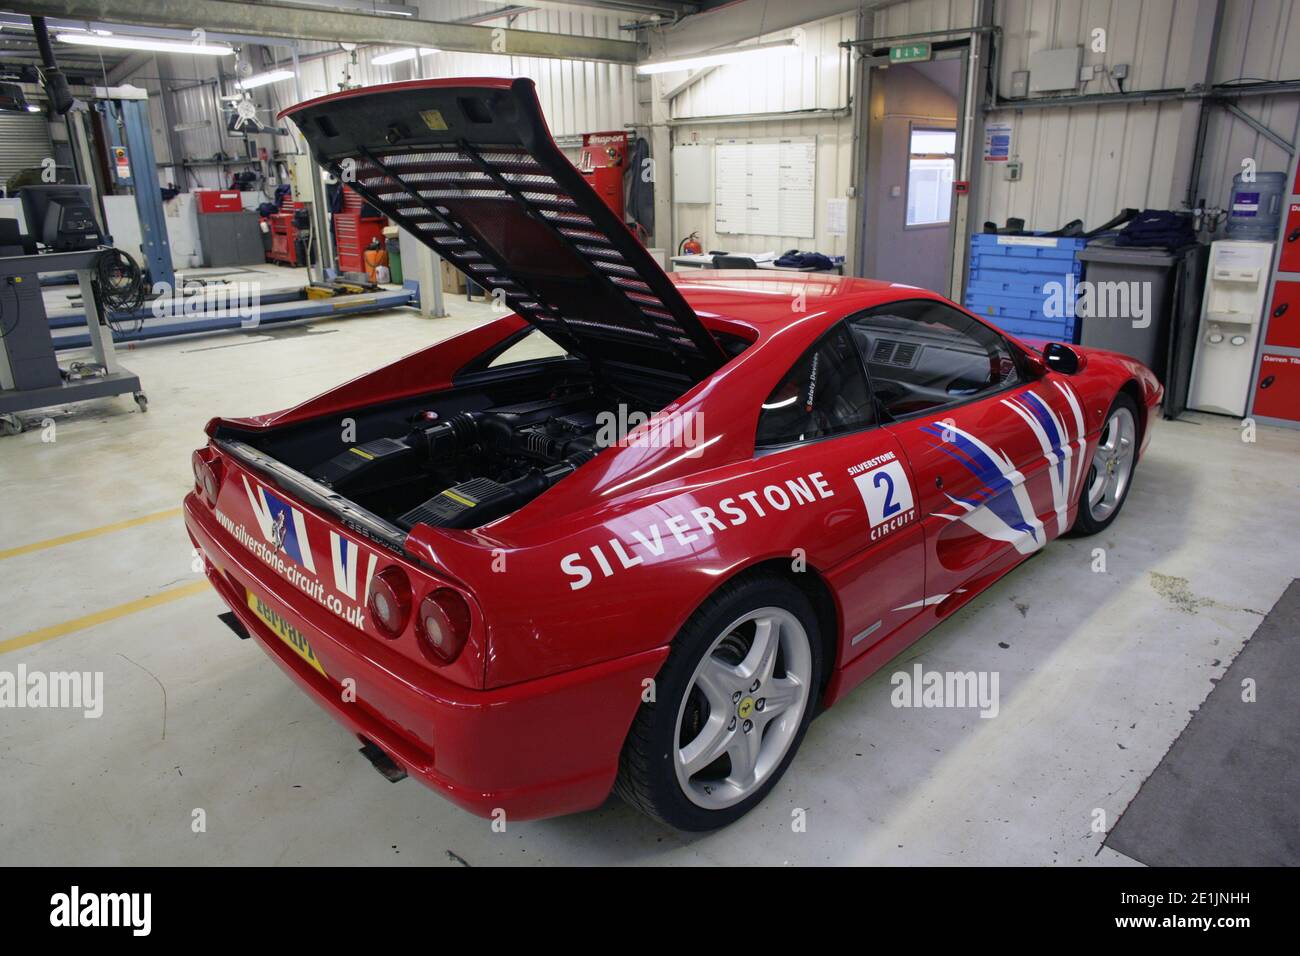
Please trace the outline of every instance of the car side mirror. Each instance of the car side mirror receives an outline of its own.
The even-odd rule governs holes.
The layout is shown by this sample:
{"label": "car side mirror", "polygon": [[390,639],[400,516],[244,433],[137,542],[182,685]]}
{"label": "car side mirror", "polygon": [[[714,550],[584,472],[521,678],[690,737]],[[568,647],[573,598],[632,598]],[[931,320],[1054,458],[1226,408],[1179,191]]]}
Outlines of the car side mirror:
{"label": "car side mirror", "polygon": [[1084,356],[1069,345],[1061,342],[1052,342],[1045,347],[1042,354],[1044,363],[1049,370],[1068,375],[1076,374],[1085,364]]}

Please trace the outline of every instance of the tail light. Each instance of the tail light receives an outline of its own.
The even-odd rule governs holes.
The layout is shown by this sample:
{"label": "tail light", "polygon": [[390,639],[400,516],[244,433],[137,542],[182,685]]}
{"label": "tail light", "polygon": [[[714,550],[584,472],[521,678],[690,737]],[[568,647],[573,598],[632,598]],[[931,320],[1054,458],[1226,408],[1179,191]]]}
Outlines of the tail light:
{"label": "tail light", "polygon": [[421,603],[419,611],[418,633],[423,647],[437,664],[448,664],[454,661],[466,643],[470,627],[470,612],[465,599],[455,590],[448,588],[439,588],[425,597]]}
{"label": "tail light", "polygon": [[367,605],[372,621],[380,632],[390,638],[395,638],[401,634],[410,615],[411,603],[411,588],[406,574],[397,566],[391,566],[379,572],[372,581]]}
{"label": "tail light", "polygon": [[192,464],[197,488],[205,498],[209,504],[215,506],[221,482],[221,466],[219,460],[207,461],[200,452],[196,450],[192,457]]}

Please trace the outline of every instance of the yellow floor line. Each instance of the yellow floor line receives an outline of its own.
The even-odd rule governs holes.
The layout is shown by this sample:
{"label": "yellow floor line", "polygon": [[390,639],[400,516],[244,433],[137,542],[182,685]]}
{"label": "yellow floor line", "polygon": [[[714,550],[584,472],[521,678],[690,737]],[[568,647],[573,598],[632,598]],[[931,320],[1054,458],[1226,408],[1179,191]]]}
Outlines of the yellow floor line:
{"label": "yellow floor line", "polygon": [[181,512],[180,507],[166,510],[65,535],[5,550],[0,550],[0,560],[54,547],[80,540],[178,516]]}
{"label": "yellow floor line", "polygon": [[209,590],[211,586],[205,578],[161,591],[156,594],[34,631],[0,642],[0,654],[28,647],[119,618]]}

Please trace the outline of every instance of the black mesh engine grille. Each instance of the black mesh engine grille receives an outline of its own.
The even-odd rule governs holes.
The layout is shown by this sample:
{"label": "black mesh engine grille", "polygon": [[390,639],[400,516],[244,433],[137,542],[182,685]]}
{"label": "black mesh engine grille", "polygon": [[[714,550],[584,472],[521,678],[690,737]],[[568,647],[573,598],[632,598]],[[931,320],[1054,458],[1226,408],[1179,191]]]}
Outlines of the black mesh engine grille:
{"label": "black mesh engine grille", "polygon": [[[697,381],[723,364],[726,357],[656,262],[559,151],[546,130],[530,81],[516,80],[509,88],[475,101],[470,120],[455,124],[455,106],[466,99],[443,87],[428,92],[449,129],[393,138],[392,129],[409,130],[414,124],[389,124],[384,137],[374,115],[427,115],[429,103],[408,85],[400,92],[379,87],[344,99],[331,111],[328,97],[288,111],[306,135],[316,157],[398,224],[409,230],[495,297],[506,309],[516,312],[572,352],[600,364],[645,366]],[[365,121],[351,121],[359,101],[372,107]]]}

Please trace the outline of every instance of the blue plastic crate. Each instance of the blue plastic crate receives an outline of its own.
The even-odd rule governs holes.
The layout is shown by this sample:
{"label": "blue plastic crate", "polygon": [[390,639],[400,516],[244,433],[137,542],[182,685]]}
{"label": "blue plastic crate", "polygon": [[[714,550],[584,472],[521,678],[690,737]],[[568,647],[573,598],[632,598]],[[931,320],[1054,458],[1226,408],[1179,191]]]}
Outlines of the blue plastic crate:
{"label": "blue plastic crate", "polygon": [[1072,258],[1078,250],[1085,247],[1088,240],[1074,237],[1069,238],[1036,236],[1006,236],[982,233],[972,235],[972,249],[983,254],[1031,258]]}
{"label": "blue plastic crate", "polygon": [[1049,283],[1063,283],[1063,276],[1058,274],[1038,275],[1025,275],[1017,273],[1000,273],[986,270],[979,278],[972,277],[967,284],[967,294],[998,295],[1031,296],[1044,297],[1048,292],[1047,287]]}
{"label": "blue plastic crate", "polygon": [[1075,316],[1046,316],[1044,310],[1052,282],[1067,284],[1072,276],[1076,283],[1082,274],[1082,265],[1077,258],[1078,251],[1086,246],[1087,240],[1079,238],[999,236],[981,233],[972,236],[967,288],[964,303],[967,308],[1010,334],[1033,338],[1074,341],[1078,326]]}
{"label": "blue plastic crate", "polygon": [[1077,260],[1055,259],[1032,259],[1011,257],[977,256],[972,254],[970,266],[970,276],[978,278],[1012,278],[1019,276],[1029,279],[1036,277],[1061,277],[1067,274],[1073,274],[1076,279],[1082,275],[1082,264]]}
{"label": "blue plastic crate", "polygon": [[1062,330],[1053,322],[1036,322],[1028,320],[1012,319],[1004,319],[999,321],[999,327],[1008,334],[1020,338],[1067,342],[1072,343],[1076,341],[1073,328],[1067,331]]}
{"label": "blue plastic crate", "polygon": [[1015,334],[1031,334],[1036,337],[1072,342],[1075,338],[1077,319],[1072,316],[1048,316],[1043,313],[1043,299],[1039,298],[1009,297],[1002,295],[992,296],[969,293],[964,302],[967,309],[1005,331]]}

